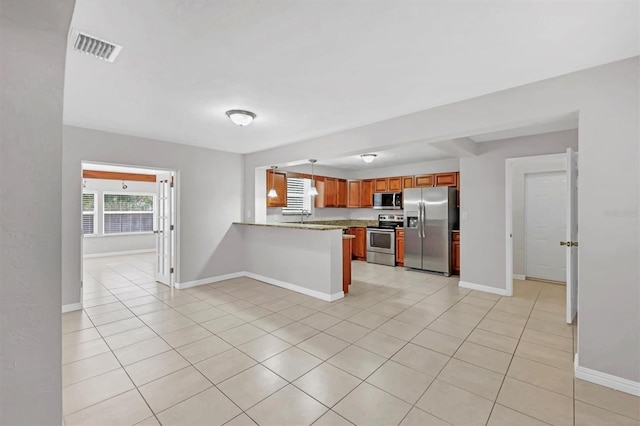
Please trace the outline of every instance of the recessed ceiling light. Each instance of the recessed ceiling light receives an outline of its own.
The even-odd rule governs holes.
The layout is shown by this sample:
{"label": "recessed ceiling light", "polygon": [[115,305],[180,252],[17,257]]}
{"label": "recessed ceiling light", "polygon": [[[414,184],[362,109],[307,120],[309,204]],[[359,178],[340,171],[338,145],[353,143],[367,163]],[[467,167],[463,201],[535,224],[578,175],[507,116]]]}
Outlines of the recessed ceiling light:
{"label": "recessed ceiling light", "polygon": [[225,113],[233,123],[239,126],[247,126],[256,118],[256,114],[252,112],[244,110],[230,110]]}
{"label": "recessed ceiling light", "polygon": [[364,162],[369,163],[373,162],[374,160],[377,156],[377,154],[374,154],[370,153],[368,154],[362,154],[361,157],[362,158]]}

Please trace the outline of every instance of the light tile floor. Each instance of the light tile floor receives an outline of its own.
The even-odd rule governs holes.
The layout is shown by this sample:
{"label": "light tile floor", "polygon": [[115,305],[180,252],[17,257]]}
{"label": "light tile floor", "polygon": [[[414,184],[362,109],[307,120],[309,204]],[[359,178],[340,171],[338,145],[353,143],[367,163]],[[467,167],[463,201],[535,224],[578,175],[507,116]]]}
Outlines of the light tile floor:
{"label": "light tile floor", "polygon": [[574,327],[564,324],[564,287],[537,282],[515,281],[515,297],[509,298],[457,288],[457,277],[448,278],[360,262],[353,262],[354,282],[346,299],[330,303],[249,279],[235,279],[185,290],[174,290],[153,281],[153,255],[140,255],[85,260],[84,310],[63,315],[63,408],[66,425],[338,425],[618,425],[640,424],[640,399],[573,378]]}

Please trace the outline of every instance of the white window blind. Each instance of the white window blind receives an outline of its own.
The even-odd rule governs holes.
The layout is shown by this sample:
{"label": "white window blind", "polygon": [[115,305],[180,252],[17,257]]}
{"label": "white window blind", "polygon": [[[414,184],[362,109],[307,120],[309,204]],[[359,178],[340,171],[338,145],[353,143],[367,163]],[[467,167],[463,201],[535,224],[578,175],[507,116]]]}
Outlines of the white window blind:
{"label": "white window blind", "polygon": [[287,178],[287,207],[283,207],[282,212],[285,215],[294,215],[292,214],[300,215],[302,210],[311,213],[312,197],[307,194],[311,186],[311,180],[300,178]]}
{"label": "white window blind", "polygon": [[153,231],[154,213],[154,196],[149,194],[104,193],[103,197],[104,205],[104,234],[127,233],[141,233]]}
{"label": "white window blind", "polygon": [[96,212],[96,193],[88,192],[83,192],[82,197],[82,230],[83,234],[88,235],[97,234],[96,225],[96,221],[97,217]]}

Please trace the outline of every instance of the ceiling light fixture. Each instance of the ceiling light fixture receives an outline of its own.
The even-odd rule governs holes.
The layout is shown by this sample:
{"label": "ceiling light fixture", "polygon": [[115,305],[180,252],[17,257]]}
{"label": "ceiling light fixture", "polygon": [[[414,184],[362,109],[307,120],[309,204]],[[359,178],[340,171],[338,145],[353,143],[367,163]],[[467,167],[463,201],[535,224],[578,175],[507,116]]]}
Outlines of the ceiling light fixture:
{"label": "ceiling light fixture", "polygon": [[370,163],[374,161],[374,160],[377,156],[377,154],[374,154],[371,153],[367,154],[362,154],[361,157],[365,163]]}
{"label": "ceiling light fixture", "polygon": [[315,159],[310,159],[308,160],[311,164],[311,186],[308,192],[309,197],[310,196],[317,196],[318,192],[315,186],[314,171],[314,164],[318,161]]}
{"label": "ceiling light fixture", "polygon": [[243,110],[229,110],[225,113],[233,123],[239,126],[246,126],[250,124],[256,118],[256,114],[252,112]]}
{"label": "ceiling light fixture", "polygon": [[270,189],[268,193],[268,197],[271,198],[277,198],[278,196],[277,191],[276,191],[274,186],[275,182],[275,171],[277,168],[277,166],[271,166],[272,173],[271,171],[272,179],[272,183]]}

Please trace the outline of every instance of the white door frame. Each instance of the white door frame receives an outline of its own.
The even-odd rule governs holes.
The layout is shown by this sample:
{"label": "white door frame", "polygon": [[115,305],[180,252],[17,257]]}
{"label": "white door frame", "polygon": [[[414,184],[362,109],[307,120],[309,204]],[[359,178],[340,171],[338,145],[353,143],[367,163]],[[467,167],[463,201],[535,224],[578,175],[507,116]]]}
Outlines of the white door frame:
{"label": "white door frame", "polygon": [[545,169],[545,171],[566,171],[566,153],[560,154],[553,154],[523,157],[509,158],[505,160],[506,175],[505,190],[506,203],[505,204],[505,214],[506,268],[506,296],[513,296],[513,190],[514,166],[519,165],[533,164],[543,161],[562,161],[565,166],[556,170],[552,169]]}
{"label": "white door frame", "polygon": [[[173,220],[175,225],[172,234],[172,264],[175,265],[175,272],[171,278],[171,287],[175,287],[175,284],[180,282],[180,248],[179,244],[180,222],[180,175],[178,170],[159,167],[145,166],[129,164],[115,163],[111,163],[102,161],[86,160],[80,160],[79,186],[82,194],[83,176],[82,178],[83,164],[87,163],[89,164],[106,165],[139,169],[147,169],[151,171],[155,171],[170,172],[174,178],[173,209]],[[80,250],[80,265],[81,281],[83,276],[84,261],[83,248],[83,236],[81,231]],[[82,298],[83,286],[81,286],[81,302]],[[154,216],[154,226],[155,224],[155,214]]]}

